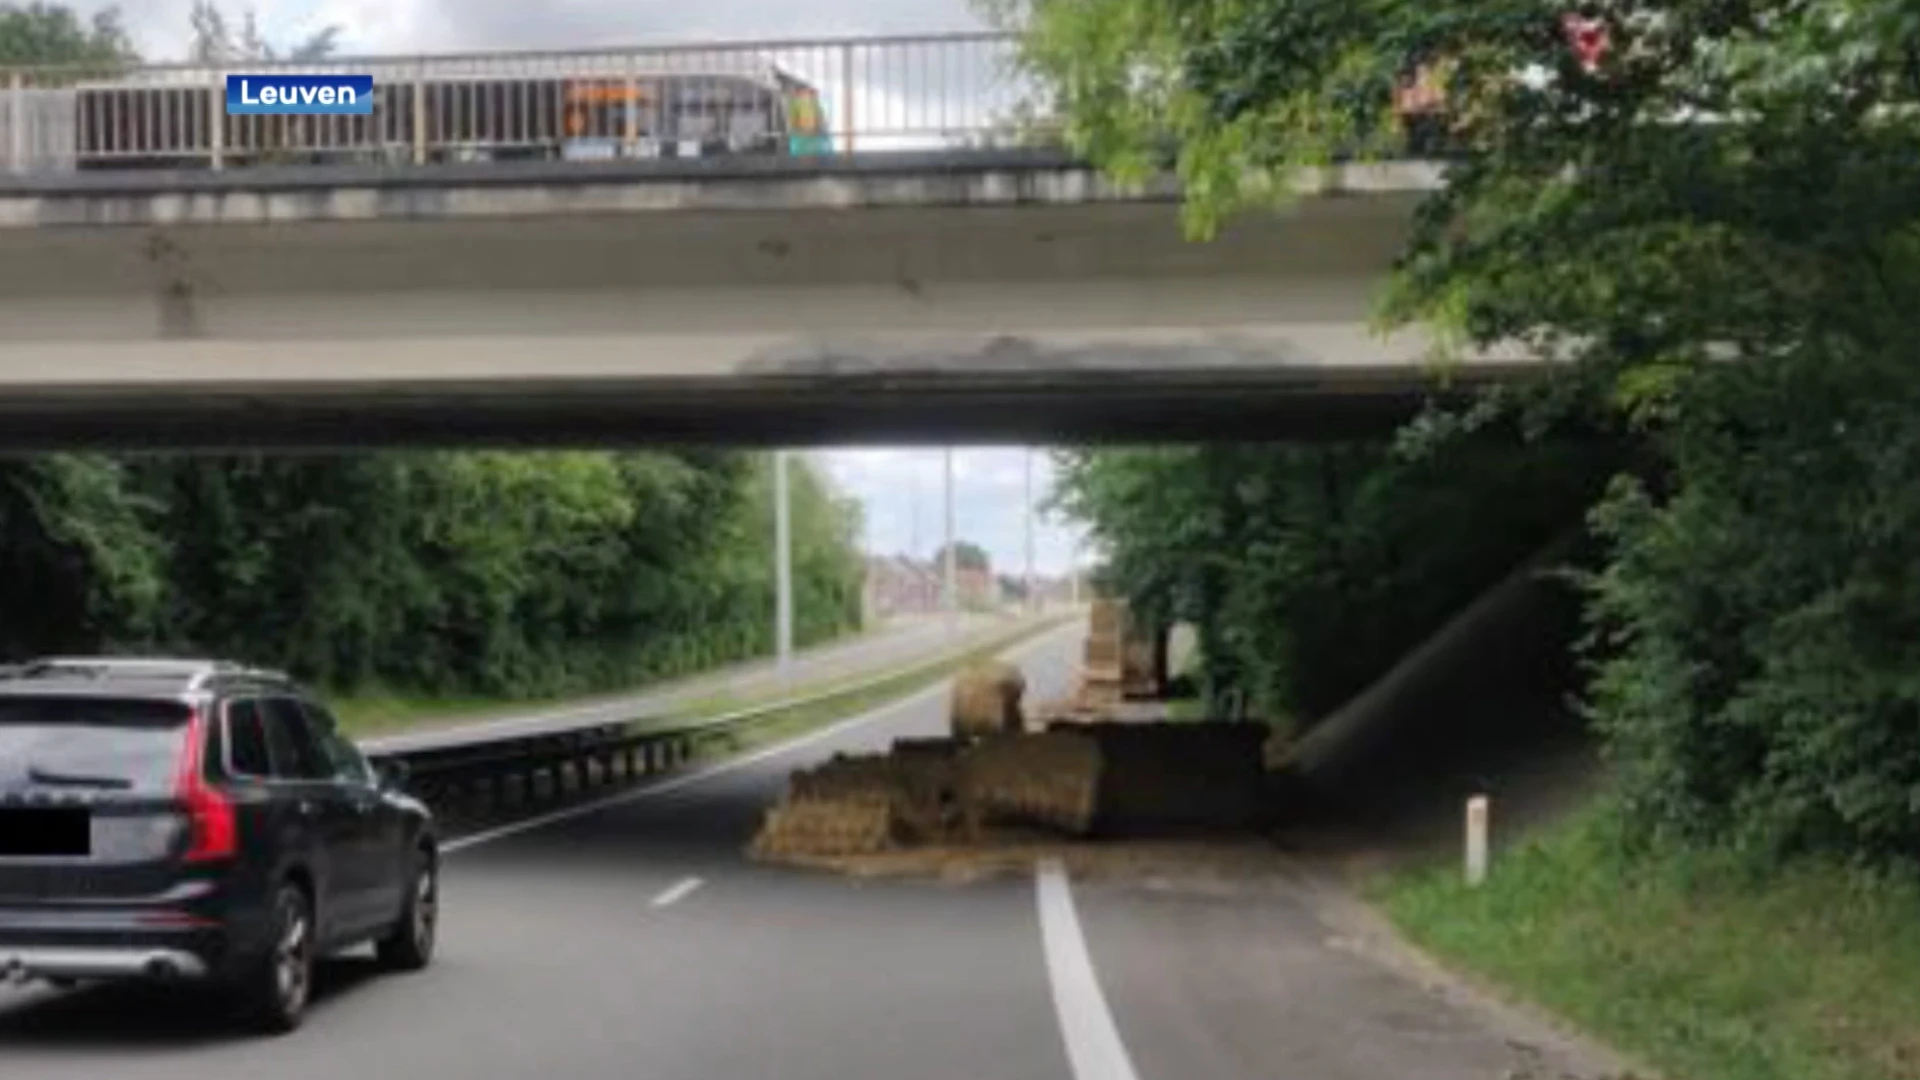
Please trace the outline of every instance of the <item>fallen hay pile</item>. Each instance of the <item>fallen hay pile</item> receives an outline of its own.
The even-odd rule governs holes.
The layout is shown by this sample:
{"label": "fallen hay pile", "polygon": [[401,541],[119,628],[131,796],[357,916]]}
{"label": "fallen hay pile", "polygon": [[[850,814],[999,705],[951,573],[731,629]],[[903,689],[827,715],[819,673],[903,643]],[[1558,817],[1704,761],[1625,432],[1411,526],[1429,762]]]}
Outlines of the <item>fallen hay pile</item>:
{"label": "fallen hay pile", "polygon": [[1027,825],[1075,836],[1088,834],[1094,824],[1102,764],[1098,743],[1075,732],[1055,731],[1042,734],[1014,734],[989,738],[967,748],[958,758],[954,779],[956,799],[961,811],[964,837],[977,840],[991,824]]}
{"label": "fallen hay pile", "polygon": [[1108,723],[1071,725],[1098,746],[1101,759],[1099,810],[1103,831],[1125,834],[1176,829],[1229,830],[1251,824],[1259,815],[1266,792],[1265,746],[1269,732],[1264,725],[1240,723]]}
{"label": "fallen hay pile", "polygon": [[750,851],[755,857],[770,858],[802,853],[835,856],[869,854],[887,850],[891,823],[891,810],[885,801],[835,800],[788,801],[771,809]]}
{"label": "fallen hay pile", "polygon": [[1061,723],[1042,733],[997,733],[974,739],[901,740],[889,753],[840,757],[792,775],[785,799],[770,809],[750,851],[754,857],[803,863],[821,858],[1005,842],[1009,835],[1046,842],[1145,834],[1168,828],[1232,833],[1257,823],[1268,784],[1262,753],[1266,732],[1260,725]]}
{"label": "fallen hay pile", "polygon": [[971,738],[1021,731],[1024,725],[1021,702],[1025,689],[1025,676],[1017,666],[1003,661],[992,661],[971,665],[959,673],[954,680],[950,706],[950,731],[955,738]]}

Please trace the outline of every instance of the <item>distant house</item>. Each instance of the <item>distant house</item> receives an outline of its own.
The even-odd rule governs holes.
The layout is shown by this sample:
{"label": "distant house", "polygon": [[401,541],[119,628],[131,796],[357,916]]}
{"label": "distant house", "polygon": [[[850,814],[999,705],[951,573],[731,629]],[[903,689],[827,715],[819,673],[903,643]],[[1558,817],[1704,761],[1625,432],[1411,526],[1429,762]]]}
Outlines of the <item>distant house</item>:
{"label": "distant house", "polygon": [[956,568],[956,585],[960,607],[964,609],[977,609],[998,606],[1000,601],[999,584],[990,567],[963,567]]}
{"label": "distant house", "polygon": [[1040,605],[1063,605],[1069,603],[1074,595],[1074,585],[1071,575],[1052,577],[1037,574],[1033,584],[1033,591]]}
{"label": "distant house", "polygon": [[941,581],[934,567],[904,556],[872,556],[867,559],[864,595],[864,612],[868,622],[904,615],[934,613],[940,609]]}

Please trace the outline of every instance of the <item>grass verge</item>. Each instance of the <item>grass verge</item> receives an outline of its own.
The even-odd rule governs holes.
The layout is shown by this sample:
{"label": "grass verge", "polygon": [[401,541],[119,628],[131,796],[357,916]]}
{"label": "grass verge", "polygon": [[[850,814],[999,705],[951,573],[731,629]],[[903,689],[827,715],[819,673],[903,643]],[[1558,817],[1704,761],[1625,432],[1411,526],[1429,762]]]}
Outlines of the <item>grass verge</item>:
{"label": "grass verge", "polygon": [[522,712],[535,711],[583,699],[578,695],[570,697],[505,698],[478,696],[418,696],[378,690],[364,690],[352,693],[331,695],[326,700],[347,734],[360,736],[392,734],[412,727],[458,719],[478,721],[495,719]]}
{"label": "grass verge", "polygon": [[[925,658],[876,671],[870,670],[836,677],[786,683],[772,682],[759,689],[744,693],[732,690],[724,690],[679,704],[663,716],[659,723],[664,726],[696,721],[793,698],[835,694],[840,691],[853,691],[890,670],[905,673],[918,669]],[[983,644],[1006,639],[1009,634],[1004,631],[989,638],[976,632],[968,631],[960,634],[954,645],[977,639]]]}
{"label": "grass verge", "polygon": [[1209,714],[1206,700],[1200,689],[1202,681],[1201,659],[1196,647],[1190,645],[1172,666],[1174,687],[1169,689],[1178,696],[1170,697],[1167,703],[1167,719],[1178,722],[1192,722],[1208,719]]}
{"label": "grass verge", "polygon": [[1170,699],[1166,704],[1168,720],[1178,722],[1196,722],[1208,718],[1204,700],[1196,696]]}
{"label": "grass verge", "polygon": [[940,663],[909,668],[877,682],[786,709],[775,710],[751,720],[732,730],[727,738],[707,741],[698,757],[723,758],[808,733],[813,730],[902,699],[946,679],[970,663],[988,659],[1073,621],[1070,617],[1060,617],[1029,624],[1016,631],[996,637]]}
{"label": "grass verge", "polygon": [[[329,695],[328,703],[344,730],[355,736],[391,735],[414,727],[456,720],[479,722],[548,709],[610,701],[639,694],[665,691],[691,682],[711,678],[731,667],[763,663],[771,657],[762,655],[715,668],[643,682],[619,690],[532,697],[510,697],[463,695],[434,696],[399,693],[377,688]],[[849,645],[885,634],[891,627],[882,625],[809,645],[809,650]],[[733,708],[744,707],[746,696],[714,695],[691,704],[687,709],[712,714],[725,711],[724,702],[734,700]],[[765,701],[808,691],[806,686],[793,687],[771,686],[763,696]]]}
{"label": "grass verge", "polygon": [[1627,852],[1619,840],[1618,815],[1604,799],[1499,856],[1485,887],[1467,889],[1455,865],[1405,873],[1377,882],[1375,897],[1412,941],[1553,1011],[1677,1080],[1920,1080],[1920,881],[1809,862],[1762,876],[1725,856],[1675,849]]}

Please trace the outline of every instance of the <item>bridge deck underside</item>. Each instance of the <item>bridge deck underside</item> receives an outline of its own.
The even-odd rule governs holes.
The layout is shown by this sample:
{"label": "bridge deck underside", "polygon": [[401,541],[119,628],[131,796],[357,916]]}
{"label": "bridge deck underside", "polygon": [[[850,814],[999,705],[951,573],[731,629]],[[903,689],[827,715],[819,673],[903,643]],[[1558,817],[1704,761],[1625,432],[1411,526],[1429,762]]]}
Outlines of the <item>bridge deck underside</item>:
{"label": "bridge deck underside", "polygon": [[37,388],[31,395],[0,393],[0,449],[15,451],[55,447],[348,449],[373,446],[734,444],[769,445],[942,442],[1309,440],[1382,436],[1429,404],[1456,402],[1497,374],[1486,367],[1460,373],[1446,384],[1396,368],[1291,374],[1257,373],[1102,377],[1096,390],[1074,376],[1024,375],[957,377],[754,377],[721,379],[539,380],[512,383],[260,384],[149,384],[136,393],[96,387]]}
{"label": "bridge deck underside", "polygon": [[1423,368],[1420,336],[1377,337],[1364,328],[1373,292],[1403,239],[1413,195],[1323,196],[1237,226],[1212,243],[1188,242],[1165,200],[867,206],[777,205],[571,211],[568,192],[494,191],[427,200],[437,212],[387,218],[215,224],[44,227],[0,229],[0,446],[322,446],[424,443],[813,442],[931,439],[1316,438],[1388,431],[1430,399],[1520,369],[1476,363],[1449,384]]}

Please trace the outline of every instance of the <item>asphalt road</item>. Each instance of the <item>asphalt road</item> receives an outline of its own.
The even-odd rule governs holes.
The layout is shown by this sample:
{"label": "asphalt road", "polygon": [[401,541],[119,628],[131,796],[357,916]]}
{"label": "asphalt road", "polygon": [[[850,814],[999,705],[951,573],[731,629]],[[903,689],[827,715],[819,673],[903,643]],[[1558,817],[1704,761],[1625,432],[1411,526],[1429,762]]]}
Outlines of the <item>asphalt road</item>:
{"label": "asphalt road", "polygon": [[[797,741],[528,827],[482,835],[448,856],[441,956],[417,976],[380,976],[358,958],[332,965],[305,1028],[277,1041],[233,1037],[190,1001],[125,989],[0,995],[0,1076],[13,1079],[113,1077],[117,1080],[256,1080],[261,1077],[656,1078],[660,1080],[983,1080],[1492,1080],[1593,1075],[1562,1061],[1531,1073],[1509,1024],[1434,993],[1395,966],[1343,945],[1302,889],[1280,880],[1223,892],[1163,891],[1115,882],[1066,886],[1058,875],[957,885],[865,882],[749,864],[738,853],[794,765],[943,728],[943,687]],[[1064,693],[1080,638],[1071,627],[1018,650],[1036,696]]]}
{"label": "asphalt road", "polygon": [[480,735],[496,738],[625,721],[668,711],[723,693],[742,694],[765,692],[779,686],[783,678],[802,684],[819,684],[886,672],[1005,629],[1005,619],[966,613],[952,626],[941,616],[906,618],[871,634],[796,652],[789,672],[784,677],[772,659],[762,659],[698,675],[639,693],[597,698],[520,715],[445,719],[399,734],[357,740],[370,751],[400,751],[458,743]]}

